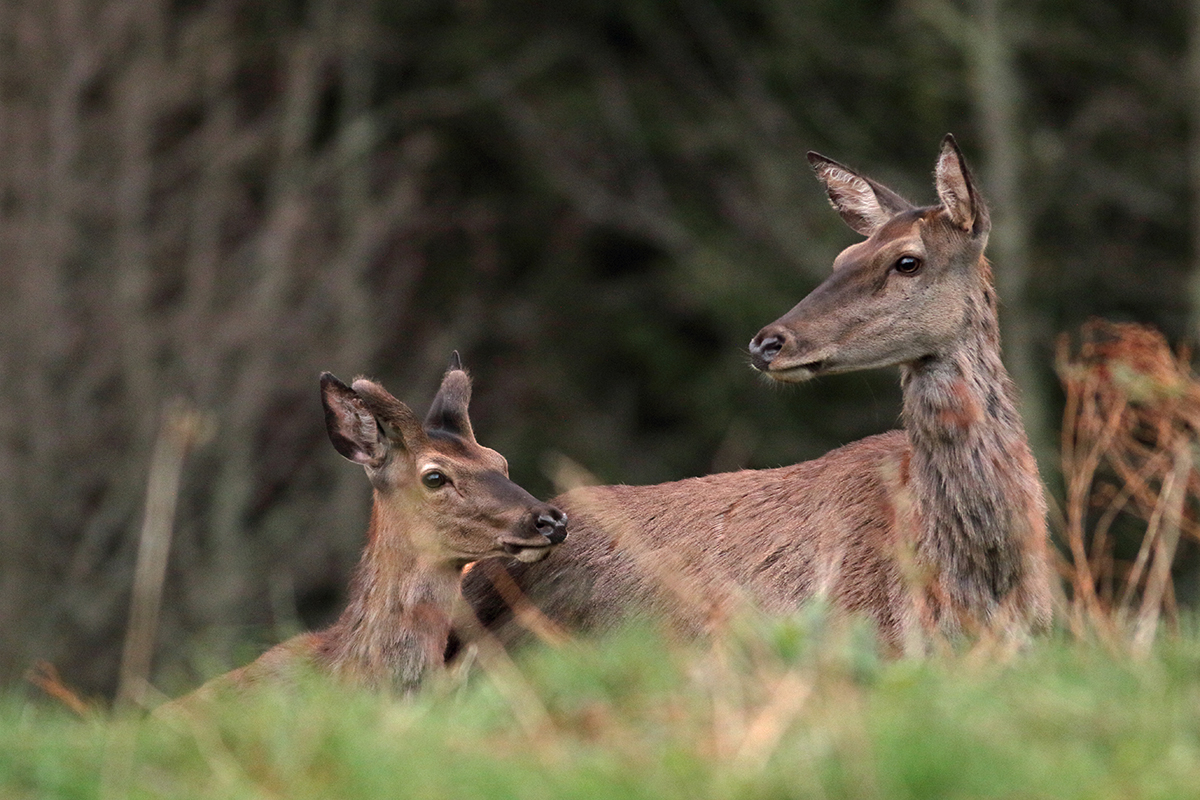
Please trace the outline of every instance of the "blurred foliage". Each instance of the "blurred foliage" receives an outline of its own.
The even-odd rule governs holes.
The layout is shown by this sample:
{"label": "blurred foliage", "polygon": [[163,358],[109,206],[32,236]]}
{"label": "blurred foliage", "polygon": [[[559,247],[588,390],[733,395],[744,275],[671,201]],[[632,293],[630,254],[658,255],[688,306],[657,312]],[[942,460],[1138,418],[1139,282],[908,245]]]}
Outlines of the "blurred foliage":
{"label": "blurred foliage", "polygon": [[1157,323],[1173,338],[1190,334],[1195,131],[1200,99],[1188,76],[1197,58],[1188,4],[1058,0],[787,0],[625,0],[569,3],[401,0],[10,0],[0,5],[0,334],[0,419],[0,680],[13,679],[37,656],[58,662],[70,683],[111,691],[126,611],[138,521],[158,413],[171,398],[184,397],[212,417],[216,437],[188,463],[159,647],[165,670],[200,648],[223,664],[246,638],[272,639],[334,613],[360,545],[368,506],[366,482],[324,442],[315,376],[369,372],[417,408],[425,403],[452,348],[476,375],[475,426],[482,440],[508,456],[514,477],[540,496],[552,493],[552,463],[563,454],[607,482],[651,483],[715,470],[788,464],[896,424],[900,405],[892,373],[837,376],[789,393],[768,390],[746,367],[745,342],[814,287],[853,236],[829,210],[803,156],[813,148],[875,176],[920,203],[932,200],[929,175],[940,136],[953,130],[977,170],[998,222],[992,241],[1010,346],[1036,440],[1048,441],[1057,403],[1051,371],[1053,335],[1096,313]]}
{"label": "blurred foliage", "polygon": [[448,680],[402,702],[317,681],[288,691],[274,686],[167,721],[92,710],[82,721],[63,710],[8,693],[0,697],[0,793],[6,797],[253,798],[265,797],[648,798],[1027,798],[1188,797],[1200,780],[1200,654],[1195,628],[1161,642],[1141,661],[1106,650],[1087,638],[1045,637],[1017,657],[987,644],[934,659],[880,660],[864,637],[813,609],[795,618],[742,621],[709,646],[669,647],[655,630],[631,629],[598,641],[525,652],[514,671],[482,665],[465,684]]}

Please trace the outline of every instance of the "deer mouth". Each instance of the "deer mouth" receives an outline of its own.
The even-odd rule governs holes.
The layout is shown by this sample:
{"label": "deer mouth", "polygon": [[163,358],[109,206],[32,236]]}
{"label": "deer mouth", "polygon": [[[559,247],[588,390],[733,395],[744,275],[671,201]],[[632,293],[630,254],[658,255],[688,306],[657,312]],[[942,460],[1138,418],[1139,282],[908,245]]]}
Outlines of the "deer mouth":
{"label": "deer mouth", "polygon": [[775,380],[786,382],[801,382],[812,378],[828,370],[830,363],[826,360],[815,360],[798,364],[773,366],[762,373]]}
{"label": "deer mouth", "polygon": [[517,541],[507,540],[501,542],[502,549],[507,555],[511,556],[524,563],[530,563],[539,561],[547,556],[555,545],[545,538],[543,542]]}

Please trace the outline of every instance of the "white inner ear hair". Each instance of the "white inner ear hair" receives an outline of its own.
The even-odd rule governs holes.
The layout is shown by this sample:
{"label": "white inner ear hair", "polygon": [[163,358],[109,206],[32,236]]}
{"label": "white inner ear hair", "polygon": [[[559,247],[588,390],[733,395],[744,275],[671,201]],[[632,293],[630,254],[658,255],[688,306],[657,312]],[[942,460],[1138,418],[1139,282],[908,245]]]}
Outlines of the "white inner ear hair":
{"label": "white inner ear hair", "polygon": [[950,213],[955,222],[965,227],[969,226],[970,222],[969,193],[961,170],[947,157],[939,160],[937,165],[936,176],[939,198]]}
{"label": "white inner ear hair", "polygon": [[827,182],[834,186],[842,196],[842,202],[857,209],[870,210],[878,208],[878,202],[874,192],[866,181],[854,174],[835,167],[827,167],[826,172]]}

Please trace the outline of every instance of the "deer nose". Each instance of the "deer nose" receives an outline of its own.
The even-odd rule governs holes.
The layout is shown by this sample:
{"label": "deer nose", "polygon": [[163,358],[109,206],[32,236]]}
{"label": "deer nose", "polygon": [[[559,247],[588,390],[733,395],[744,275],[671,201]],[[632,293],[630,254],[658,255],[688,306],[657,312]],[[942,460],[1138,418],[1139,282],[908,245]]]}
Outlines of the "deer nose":
{"label": "deer nose", "polygon": [[749,350],[754,368],[764,372],[784,346],[787,337],[782,331],[766,328],[759,332],[749,344]]}
{"label": "deer nose", "polygon": [[534,523],[536,530],[548,539],[553,546],[559,544],[567,538],[567,517],[565,513],[552,506],[546,506],[535,516]]}

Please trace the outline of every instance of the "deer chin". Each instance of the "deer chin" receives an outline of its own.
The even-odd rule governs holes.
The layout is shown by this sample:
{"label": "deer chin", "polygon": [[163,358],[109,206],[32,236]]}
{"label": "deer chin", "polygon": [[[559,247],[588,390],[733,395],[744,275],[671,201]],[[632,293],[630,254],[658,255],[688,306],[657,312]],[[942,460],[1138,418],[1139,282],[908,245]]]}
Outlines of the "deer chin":
{"label": "deer chin", "polygon": [[539,561],[546,557],[554,547],[547,539],[545,544],[535,543],[506,541],[502,543],[503,551],[508,555],[524,563],[531,563]]}
{"label": "deer chin", "polygon": [[829,362],[825,360],[814,360],[797,364],[776,366],[772,364],[767,370],[761,370],[762,374],[770,379],[782,382],[797,383],[804,382],[829,371]]}

